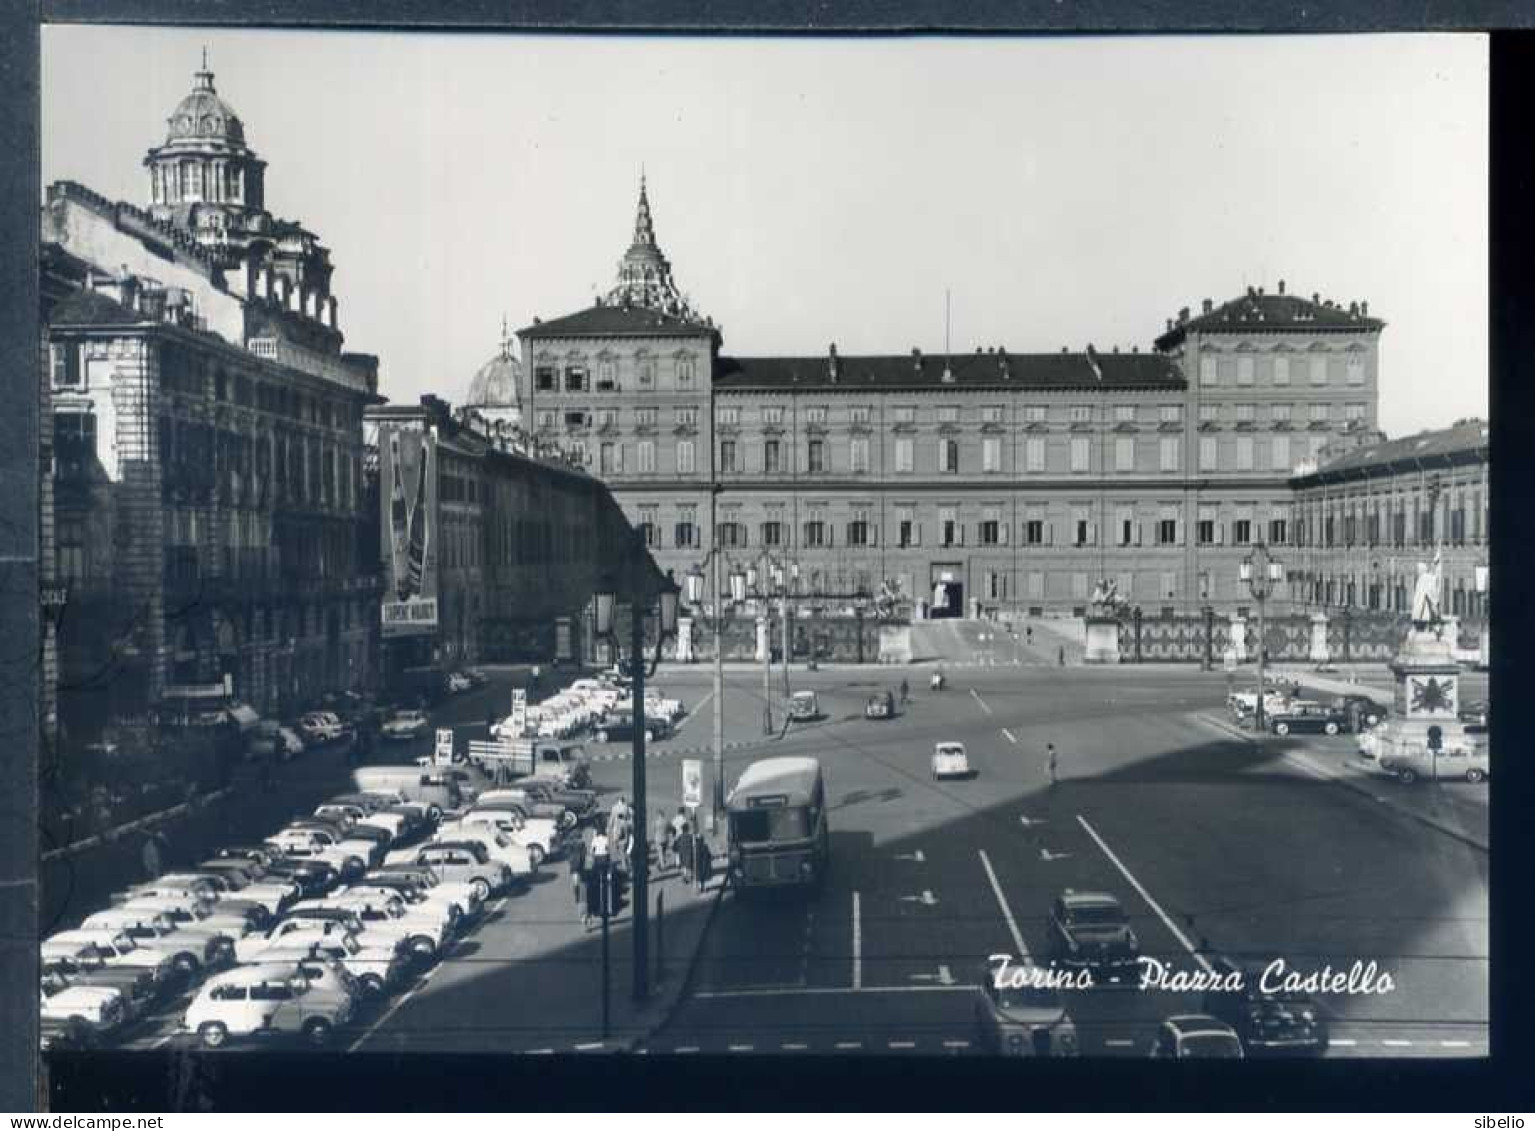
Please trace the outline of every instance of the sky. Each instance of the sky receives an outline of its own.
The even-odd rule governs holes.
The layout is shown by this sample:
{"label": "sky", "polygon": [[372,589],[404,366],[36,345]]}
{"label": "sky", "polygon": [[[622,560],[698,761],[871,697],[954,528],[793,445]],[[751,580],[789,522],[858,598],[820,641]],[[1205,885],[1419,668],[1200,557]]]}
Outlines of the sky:
{"label": "sky", "polygon": [[460,402],[477,367],[496,353],[503,316],[516,328],[583,308],[611,286],[631,236],[640,170],[645,170],[658,240],[683,291],[723,329],[727,354],[901,353],[944,349],[946,291],[954,351],[1001,345],[1014,352],[1150,347],[1170,315],[1261,286],[1369,305],[1382,319],[1380,424],[1393,436],[1487,414],[1487,41],[1481,36],[776,39],[466,35],[51,26],[43,29],[42,180],[74,179],[109,197],[147,203],[144,151],[158,143],[206,48],[218,91],[244,121],[248,143],[267,161],[267,207],[316,231],[331,250],[346,348],[380,355],[380,392],[408,402],[427,392]]}

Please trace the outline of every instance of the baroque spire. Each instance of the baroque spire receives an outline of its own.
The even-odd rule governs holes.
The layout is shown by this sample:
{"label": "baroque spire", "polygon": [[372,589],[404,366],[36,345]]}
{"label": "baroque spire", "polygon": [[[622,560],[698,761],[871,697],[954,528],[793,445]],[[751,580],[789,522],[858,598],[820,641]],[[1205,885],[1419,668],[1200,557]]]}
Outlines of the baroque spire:
{"label": "baroque spire", "polygon": [[671,266],[656,241],[648,196],[646,178],[642,171],[632,243],[620,262],[616,284],[607,294],[603,304],[613,306],[639,307],[694,321],[703,321],[679,290],[672,276]]}

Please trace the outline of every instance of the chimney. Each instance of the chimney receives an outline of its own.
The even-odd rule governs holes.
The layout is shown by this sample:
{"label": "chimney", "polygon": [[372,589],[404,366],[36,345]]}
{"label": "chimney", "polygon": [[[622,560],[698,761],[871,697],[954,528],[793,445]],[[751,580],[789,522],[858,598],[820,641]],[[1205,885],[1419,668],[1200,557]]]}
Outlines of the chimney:
{"label": "chimney", "polygon": [[1207,297],[1202,300],[1202,314],[1210,314],[1213,309],[1213,300]]}
{"label": "chimney", "polygon": [[1178,321],[1181,326],[1189,320],[1189,307],[1182,307],[1178,313]]}
{"label": "chimney", "polygon": [[835,342],[829,345],[828,366],[829,381],[834,384],[838,382],[840,366]]}
{"label": "chimney", "polygon": [[1171,318],[1166,318],[1166,330],[1169,332],[1173,330],[1174,326],[1174,320]]}
{"label": "chimney", "polygon": [[920,373],[922,368],[922,354],[919,348],[913,347],[911,351],[911,355],[913,360],[913,366],[916,371]]}
{"label": "chimney", "polygon": [[1368,301],[1363,301],[1360,305],[1360,311],[1362,316],[1368,318],[1369,316]]}
{"label": "chimney", "polygon": [[1358,317],[1359,309],[1357,301],[1355,302],[1350,302],[1349,311],[1351,317]]}
{"label": "chimney", "polygon": [[1281,278],[1278,281],[1277,293],[1282,296],[1285,294],[1285,280]]}
{"label": "chimney", "polygon": [[1112,348],[1112,352],[1117,355],[1120,351],[1118,344],[1116,343]]}
{"label": "chimney", "polygon": [[1319,292],[1313,292],[1311,299],[1312,303],[1315,304],[1320,305],[1321,301]]}

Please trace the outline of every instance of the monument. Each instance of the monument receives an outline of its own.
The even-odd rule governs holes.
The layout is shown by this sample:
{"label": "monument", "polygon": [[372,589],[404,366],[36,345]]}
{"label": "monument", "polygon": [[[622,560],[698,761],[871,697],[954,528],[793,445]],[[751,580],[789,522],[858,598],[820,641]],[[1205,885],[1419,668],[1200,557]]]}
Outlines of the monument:
{"label": "monument", "polygon": [[1118,663],[1120,659],[1119,636],[1121,610],[1125,603],[1117,593],[1117,583],[1111,579],[1100,579],[1093,593],[1085,621],[1086,633],[1084,663]]}
{"label": "monument", "polygon": [[1390,664],[1395,680],[1392,715],[1377,728],[1377,756],[1383,758],[1393,754],[1420,754],[1433,748],[1431,739],[1437,737],[1441,749],[1467,743],[1459,718],[1458,684],[1460,668],[1455,658],[1456,642],[1441,611],[1442,577],[1441,556],[1437,548],[1432,563],[1419,562],[1412,600],[1411,624],[1395,659]]}

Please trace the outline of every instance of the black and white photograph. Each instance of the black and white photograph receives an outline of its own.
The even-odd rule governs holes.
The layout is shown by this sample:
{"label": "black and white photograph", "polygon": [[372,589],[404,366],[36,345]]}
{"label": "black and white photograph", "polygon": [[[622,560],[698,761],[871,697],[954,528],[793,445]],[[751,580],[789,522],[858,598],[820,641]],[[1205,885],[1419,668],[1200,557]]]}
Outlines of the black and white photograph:
{"label": "black and white photograph", "polygon": [[300,1051],[364,1059],[447,1053],[674,1058],[1484,1059],[1492,1055],[1490,970],[1489,41],[1485,35],[767,38],[51,25],[42,29],[40,104],[40,1024],[42,1050],[189,1051],[217,1059]]}

